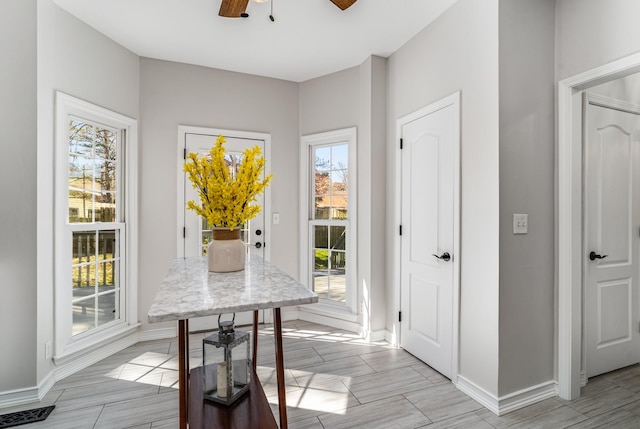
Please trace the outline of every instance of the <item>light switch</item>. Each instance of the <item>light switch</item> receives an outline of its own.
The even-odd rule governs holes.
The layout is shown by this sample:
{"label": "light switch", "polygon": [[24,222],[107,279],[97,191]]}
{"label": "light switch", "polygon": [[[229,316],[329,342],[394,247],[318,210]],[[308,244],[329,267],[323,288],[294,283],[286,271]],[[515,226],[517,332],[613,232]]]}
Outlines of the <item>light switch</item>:
{"label": "light switch", "polygon": [[272,222],[274,225],[279,224],[279,213],[273,213],[272,216]]}
{"label": "light switch", "polygon": [[528,214],[513,214],[513,234],[528,234]]}

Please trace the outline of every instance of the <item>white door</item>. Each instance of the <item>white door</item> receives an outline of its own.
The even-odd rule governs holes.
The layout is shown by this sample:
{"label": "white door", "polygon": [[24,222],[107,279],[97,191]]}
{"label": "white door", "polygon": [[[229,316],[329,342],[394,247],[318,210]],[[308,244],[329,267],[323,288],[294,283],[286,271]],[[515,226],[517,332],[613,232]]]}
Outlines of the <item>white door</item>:
{"label": "white door", "polygon": [[[192,186],[187,176],[183,173],[184,189],[184,201],[182,201],[182,207],[184,218],[184,257],[200,256],[205,254],[207,245],[212,237],[211,227],[192,211],[186,209],[186,202],[192,200],[199,202],[199,197],[196,190]],[[262,211],[245,225],[241,232],[241,238],[247,247],[247,257],[254,255],[267,258],[265,253],[266,245],[265,239],[267,235],[265,230],[264,213],[266,208],[265,201],[265,193],[258,197],[258,204],[262,206]],[[209,133],[200,132],[185,133],[185,148],[187,154],[193,152],[203,155],[209,153],[219,135],[213,132]],[[225,135],[226,141],[225,145],[226,156],[232,158],[232,162],[240,162],[244,149],[259,145],[265,155],[265,141],[247,138],[234,137]],[[199,318],[190,320],[190,331],[208,330],[217,328],[217,317],[211,317]],[[235,324],[238,326],[251,324],[253,320],[252,312],[236,313]],[[262,322],[264,312],[260,311],[260,322]],[[225,315],[224,319],[230,318],[232,315]]]}
{"label": "white door", "polygon": [[452,378],[454,334],[454,303],[457,299],[457,226],[458,197],[459,117],[459,93],[420,111],[424,114],[401,125],[402,143],[402,183],[401,290],[401,343],[402,347],[447,377]]}
{"label": "white door", "polygon": [[640,362],[639,268],[640,194],[640,107],[586,93],[585,98],[584,152],[585,164],[584,191],[584,208],[585,325],[586,375],[590,377]]}

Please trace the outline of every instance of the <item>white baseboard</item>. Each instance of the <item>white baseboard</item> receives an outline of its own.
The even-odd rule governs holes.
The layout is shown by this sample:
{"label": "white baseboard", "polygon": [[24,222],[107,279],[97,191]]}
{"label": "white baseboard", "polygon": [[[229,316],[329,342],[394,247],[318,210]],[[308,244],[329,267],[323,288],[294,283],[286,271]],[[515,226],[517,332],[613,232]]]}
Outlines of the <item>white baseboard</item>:
{"label": "white baseboard", "polygon": [[558,395],[557,383],[553,380],[523,389],[501,397],[497,397],[478,386],[474,383],[459,375],[456,387],[463,392],[498,416],[504,415],[508,413],[547,399],[555,397]]}
{"label": "white baseboard", "polygon": [[66,360],[62,363],[58,363],[54,369],[48,374],[44,378],[37,386],[5,392],[0,392],[0,409],[8,407],[37,402],[41,400],[57,382],[126,348],[139,342],[139,336],[137,332],[132,333],[77,357],[71,360]]}
{"label": "white baseboard", "polygon": [[161,340],[175,338],[177,337],[177,325],[176,327],[157,329],[148,330],[140,331],[138,334],[138,341],[142,342],[145,341]]}
{"label": "white baseboard", "polygon": [[384,333],[384,340],[385,340],[393,346],[397,347],[401,347],[400,346],[397,335],[393,333],[390,331],[385,330]]}
{"label": "white baseboard", "polygon": [[59,381],[108,357],[123,350],[128,347],[137,343],[139,339],[138,333],[135,332],[127,336],[120,338],[117,340],[99,347],[78,357],[72,361],[66,362],[57,366],[55,369],[55,381]]}
{"label": "white baseboard", "polygon": [[384,330],[371,331],[367,333],[365,333],[365,338],[372,342],[385,341],[387,335],[387,331],[383,329]]}
{"label": "white baseboard", "polygon": [[0,392],[0,409],[8,407],[16,406],[28,403],[40,401],[39,390],[41,390],[37,387],[30,387],[32,388],[27,388],[8,391],[4,392]]}

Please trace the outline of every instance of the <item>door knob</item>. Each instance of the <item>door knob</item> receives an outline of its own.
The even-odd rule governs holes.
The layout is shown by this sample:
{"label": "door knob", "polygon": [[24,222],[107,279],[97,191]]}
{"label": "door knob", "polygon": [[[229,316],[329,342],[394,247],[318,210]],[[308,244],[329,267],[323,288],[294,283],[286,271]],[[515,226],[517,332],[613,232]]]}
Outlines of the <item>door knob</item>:
{"label": "door knob", "polygon": [[589,255],[589,259],[592,261],[594,261],[597,259],[603,259],[607,257],[609,255],[600,255],[593,251],[591,251]]}
{"label": "door knob", "polygon": [[257,229],[255,233],[256,233],[256,235],[260,236],[262,233],[263,232],[259,229]]}
{"label": "door knob", "polygon": [[448,252],[444,252],[443,254],[439,256],[435,254],[433,254],[433,256],[440,260],[447,261],[449,261],[451,258],[450,254]]}
{"label": "door knob", "polygon": [[259,249],[260,248],[262,247],[262,243],[260,242],[256,242],[255,245],[255,247]]}

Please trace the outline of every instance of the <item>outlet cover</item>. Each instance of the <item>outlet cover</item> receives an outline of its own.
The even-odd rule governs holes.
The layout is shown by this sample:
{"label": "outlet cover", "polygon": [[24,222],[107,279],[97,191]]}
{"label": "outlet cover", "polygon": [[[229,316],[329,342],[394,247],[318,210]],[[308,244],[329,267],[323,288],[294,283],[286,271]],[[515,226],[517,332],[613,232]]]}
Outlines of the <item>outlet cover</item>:
{"label": "outlet cover", "polygon": [[513,234],[528,234],[528,214],[513,214]]}

